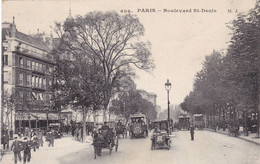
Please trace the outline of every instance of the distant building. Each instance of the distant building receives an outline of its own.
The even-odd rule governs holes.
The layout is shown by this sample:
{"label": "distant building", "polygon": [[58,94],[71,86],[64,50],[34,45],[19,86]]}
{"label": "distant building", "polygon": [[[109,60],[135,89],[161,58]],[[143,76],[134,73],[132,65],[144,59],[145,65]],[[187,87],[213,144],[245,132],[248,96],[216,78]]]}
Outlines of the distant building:
{"label": "distant building", "polygon": [[138,90],[139,92],[142,96],[142,97],[152,103],[154,107],[155,106],[156,107],[157,106],[156,101],[157,95],[153,93],[150,93],[144,90]]}
{"label": "distant building", "polygon": [[36,35],[32,36],[19,32],[16,28],[15,22],[13,17],[13,23],[8,23],[6,22],[2,23],[2,53],[3,57],[2,70],[3,71],[2,88],[15,96],[15,101],[13,102],[14,110],[4,118],[3,122],[9,129],[11,128],[17,132],[19,128],[23,128],[31,126],[31,128],[46,128],[48,123],[59,121],[60,116],[57,111],[54,111],[52,105],[52,92],[50,87],[53,81],[51,74],[54,64],[53,57],[51,53],[51,46],[52,37],[44,40]]}

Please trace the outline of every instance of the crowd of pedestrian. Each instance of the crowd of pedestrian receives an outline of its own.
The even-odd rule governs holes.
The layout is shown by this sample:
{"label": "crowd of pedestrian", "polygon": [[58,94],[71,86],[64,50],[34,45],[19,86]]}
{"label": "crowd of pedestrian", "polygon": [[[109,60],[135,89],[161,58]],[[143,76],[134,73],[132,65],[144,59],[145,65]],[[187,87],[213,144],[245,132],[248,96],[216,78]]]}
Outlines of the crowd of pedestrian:
{"label": "crowd of pedestrian", "polygon": [[83,127],[79,125],[76,125],[76,126],[72,128],[72,138],[73,136],[76,141],[81,141],[79,142],[83,141]]}
{"label": "crowd of pedestrian", "polygon": [[[20,130],[17,134],[14,135],[13,140],[10,140],[8,130],[4,130],[2,133],[1,142],[3,144],[3,148],[5,152],[12,151],[14,155],[14,163],[17,163],[18,160],[21,161],[23,160],[24,163],[28,162],[29,163],[31,159],[31,150],[35,151],[41,147],[43,147],[44,139],[43,139],[45,135],[45,141],[47,141],[49,147],[52,146],[53,148],[54,144],[55,134],[56,134],[54,129],[53,129],[46,131],[48,132],[37,129],[38,130],[24,131]],[[9,141],[11,144],[10,148],[9,146]]]}

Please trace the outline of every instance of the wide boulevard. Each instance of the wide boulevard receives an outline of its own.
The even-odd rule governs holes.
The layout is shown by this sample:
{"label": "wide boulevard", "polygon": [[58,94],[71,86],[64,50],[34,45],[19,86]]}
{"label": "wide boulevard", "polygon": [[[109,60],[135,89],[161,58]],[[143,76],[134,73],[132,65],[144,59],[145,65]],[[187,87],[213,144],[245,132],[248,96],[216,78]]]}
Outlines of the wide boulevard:
{"label": "wide boulevard", "polygon": [[[32,150],[32,159],[30,163],[37,164],[86,164],[90,163],[97,164],[103,163],[104,164],[153,164],[165,164],[169,163],[174,164],[238,164],[260,164],[260,146],[242,140],[238,138],[232,137],[225,135],[207,131],[195,131],[195,140],[191,142],[189,131],[179,131],[173,133],[172,138],[171,150],[163,149],[151,150],[151,145],[150,136],[146,138],[132,139],[128,137],[123,139],[122,136],[119,141],[119,148],[118,152],[113,151],[110,156],[108,149],[102,149],[102,156],[94,159],[93,147],[91,144],[91,137],[89,136],[86,143],[81,143],[72,139],[72,137],[68,136],[61,139],[55,139],[55,147],[47,147],[47,143],[34,153]],[[14,163],[12,153],[4,155],[2,162],[5,164]]]}

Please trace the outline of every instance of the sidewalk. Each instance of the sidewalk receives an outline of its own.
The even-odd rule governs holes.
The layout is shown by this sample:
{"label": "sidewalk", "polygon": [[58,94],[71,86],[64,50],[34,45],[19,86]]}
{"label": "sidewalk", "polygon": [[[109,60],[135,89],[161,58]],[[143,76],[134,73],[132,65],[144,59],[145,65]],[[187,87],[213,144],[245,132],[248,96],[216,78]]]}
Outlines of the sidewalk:
{"label": "sidewalk", "polygon": [[[55,147],[48,147],[48,142],[45,141],[45,136],[44,138],[44,142],[43,147],[39,147],[41,148],[35,152],[32,149],[31,151],[32,155],[32,159],[31,163],[38,163],[40,162],[36,160],[38,160],[45,156],[47,157],[45,158],[50,158],[50,156],[54,156],[53,158],[56,156],[63,155],[67,153],[73,152],[75,148],[75,151],[79,150],[78,149],[87,147],[89,148],[93,147],[91,145],[93,141],[91,136],[86,136],[86,142],[84,143],[77,141],[70,135],[65,135],[60,139],[55,139],[54,146]],[[14,163],[13,156],[13,152],[11,151],[5,151],[4,155],[1,157],[0,162],[1,163],[9,164]],[[10,147],[12,144],[13,140],[10,140]],[[23,153],[21,153],[21,154],[23,158]],[[19,162],[18,160],[18,164],[23,162]]]}
{"label": "sidewalk", "polygon": [[[242,140],[250,142],[260,146],[260,138],[256,138],[256,135],[258,134],[254,133],[249,133],[248,136],[245,136],[243,132],[240,131],[239,133],[241,134],[236,138],[242,139]],[[227,128],[224,132],[222,129],[218,130],[217,128],[216,132],[221,134],[228,135],[228,130]],[[210,131],[215,132],[213,129],[206,128],[206,130]]]}

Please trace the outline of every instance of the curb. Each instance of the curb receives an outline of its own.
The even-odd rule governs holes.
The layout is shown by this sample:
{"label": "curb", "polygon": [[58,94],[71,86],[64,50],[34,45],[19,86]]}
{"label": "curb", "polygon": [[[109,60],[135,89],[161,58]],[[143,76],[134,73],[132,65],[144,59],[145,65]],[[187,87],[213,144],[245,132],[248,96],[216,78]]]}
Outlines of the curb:
{"label": "curb", "polygon": [[[259,146],[260,146],[260,143],[250,140],[247,139],[242,137],[238,137],[238,138],[248,142],[250,142]],[[260,140],[260,139],[259,138],[259,140]]]}
{"label": "curb", "polygon": [[[260,145],[260,143],[247,139],[243,137],[237,136],[239,137],[234,137],[248,142],[258,145],[259,147]],[[228,136],[229,135],[224,132],[220,132],[209,129],[204,129],[211,132],[213,132],[224,135]],[[259,140],[260,140],[260,139],[259,138]]]}

